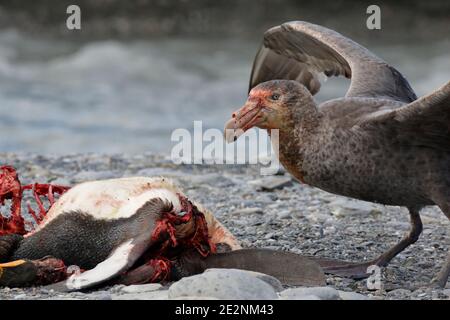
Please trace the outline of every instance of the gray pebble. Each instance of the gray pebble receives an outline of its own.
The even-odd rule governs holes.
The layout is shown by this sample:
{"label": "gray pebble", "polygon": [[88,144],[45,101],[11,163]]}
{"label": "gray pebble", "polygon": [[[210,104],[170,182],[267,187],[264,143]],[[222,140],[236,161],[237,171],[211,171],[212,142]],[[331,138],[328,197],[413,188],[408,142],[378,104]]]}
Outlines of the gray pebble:
{"label": "gray pebble", "polygon": [[234,210],[231,214],[234,215],[244,215],[257,214],[261,214],[263,213],[262,209],[257,207],[252,207],[254,208],[243,208]]}
{"label": "gray pebble", "polygon": [[167,300],[168,298],[168,290],[156,290],[158,291],[144,292],[136,293],[114,294],[111,295],[112,300]]}
{"label": "gray pebble", "polygon": [[281,295],[280,300],[324,300],[318,297],[319,296],[308,294],[310,295],[299,295],[294,298],[294,299],[290,297],[282,296]]}
{"label": "gray pebble", "polygon": [[248,183],[253,186],[258,190],[265,191],[273,191],[277,189],[281,189],[287,186],[291,186],[292,184],[292,178],[289,176],[268,176],[270,177],[265,177],[263,178],[250,181]]}
{"label": "gray pebble", "polygon": [[182,297],[173,298],[173,300],[219,300],[218,298],[212,297],[200,296],[202,297],[196,296],[180,296]]}
{"label": "gray pebble", "polygon": [[443,294],[450,298],[450,289],[444,289],[443,292]]}
{"label": "gray pebble", "polygon": [[297,288],[290,288],[285,290],[280,293],[280,297],[284,299],[295,300],[301,300],[305,296],[315,296],[322,300],[341,300],[339,293],[336,289],[329,287],[299,287]]}
{"label": "gray pebble", "polygon": [[411,293],[411,291],[406,289],[403,289],[399,288],[401,289],[396,289],[388,292],[386,295],[389,297],[394,297],[409,296]]}
{"label": "gray pebble", "polygon": [[368,214],[380,212],[380,208],[376,205],[369,202],[353,200],[346,198],[340,198],[328,204],[333,215],[339,217],[357,215],[368,215]]}
{"label": "gray pebble", "polygon": [[277,217],[280,219],[290,219],[292,216],[291,212],[288,210],[284,210],[277,212]]}
{"label": "gray pebble", "polygon": [[338,291],[339,293],[339,295],[342,300],[370,300],[370,298],[365,295],[353,292],[343,291]]}
{"label": "gray pebble", "polygon": [[151,284],[133,285],[125,286],[120,289],[121,292],[126,293],[137,293],[148,292],[158,290],[162,288],[162,285],[158,283],[149,283]]}

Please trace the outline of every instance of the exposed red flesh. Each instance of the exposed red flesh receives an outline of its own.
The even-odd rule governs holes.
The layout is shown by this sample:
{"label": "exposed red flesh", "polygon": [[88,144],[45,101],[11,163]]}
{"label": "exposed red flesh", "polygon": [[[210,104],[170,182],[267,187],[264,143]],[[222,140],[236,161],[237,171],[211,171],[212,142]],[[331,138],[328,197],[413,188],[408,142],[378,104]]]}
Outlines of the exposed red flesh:
{"label": "exposed red flesh", "polygon": [[153,267],[155,271],[152,277],[149,282],[161,282],[169,279],[170,274],[171,270],[171,265],[169,260],[161,258],[162,259],[152,259],[146,263]]}
{"label": "exposed red flesh", "polygon": [[[180,245],[187,246],[194,246],[205,258],[211,251],[215,252],[214,244],[209,240],[207,224],[204,215],[198,211],[198,209],[185,197],[179,194],[178,195],[181,203],[182,211],[186,213],[182,217],[173,212],[166,212],[162,213],[162,217],[158,220],[154,231],[152,235],[152,240],[154,241],[161,238],[161,233],[166,233],[169,235],[172,247],[176,247],[179,245],[175,235],[176,230],[175,226],[186,223],[193,219],[194,219],[195,229],[191,236],[180,240]],[[207,249],[204,248],[205,245]]]}
{"label": "exposed red flesh", "polygon": [[[27,233],[31,230],[26,230],[25,221],[21,213],[21,207],[23,196],[23,192],[27,190],[31,190],[38,207],[39,213],[36,213],[28,203],[28,208],[29,214],[33,217],[37,224],[40,224],[50,208],[55,203],[55,194],[63,195],[70,187],[66,186],[47,184],[40,184],[36,183],[22,186],[18,177],[16,170],[11,166],[0,166],[0,203],[1,207],[5,204],[5,200],[11,200],[11,213],[9,219],[0,214],[0,235],[13,234],[20,234],[22,235]],[[49,208],[46,209],[40,197],[46,197],[49,201]]]}
{"label": "exposed red flesh", "polygon": [[[180,216],[173,212],[166,212],[162,213],[161,217],[157,222],[151,237],[152,241],[157,241],[168,237],[157,250],[149,252],[149,257],[153,257],[147,262],[154,267],[155,272],[148,282],[158,282],[170,280],[170,272],[172,267],[171,262],[168,258],[172,256],[174,252],[186,250],[190,248],[194,248],[204,257],[216,252],[216,247],[209,237],[207,224],[204,215],[185,197],[179,194],[178,195],[184,215]],[[190,221],[194,218],[194,230],[187,238],[177,239],[176,234],[176,226]]]}

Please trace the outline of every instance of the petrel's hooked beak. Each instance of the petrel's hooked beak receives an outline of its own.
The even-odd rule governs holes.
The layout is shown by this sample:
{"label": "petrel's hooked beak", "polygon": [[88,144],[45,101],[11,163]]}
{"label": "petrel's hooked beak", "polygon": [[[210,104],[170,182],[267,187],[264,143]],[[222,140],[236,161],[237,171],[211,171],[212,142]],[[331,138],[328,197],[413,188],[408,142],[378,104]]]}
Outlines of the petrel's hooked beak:
{"label": "petrel's hooked beak", "polygon": [[260,118],[260,109],[258,104],[247,102],[242,108],[236,111],[232,114],[232,118],[225,124],[224,133],[225,140],[229,143],[234,141],[248,130],[257,124]]}

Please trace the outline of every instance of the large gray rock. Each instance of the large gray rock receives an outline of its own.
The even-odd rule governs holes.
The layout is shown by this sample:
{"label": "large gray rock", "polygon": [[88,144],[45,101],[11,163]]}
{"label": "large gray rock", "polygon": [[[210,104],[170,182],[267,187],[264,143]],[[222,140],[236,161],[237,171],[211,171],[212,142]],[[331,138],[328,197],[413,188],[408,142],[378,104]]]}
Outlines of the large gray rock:
{"label": "large gray rock", "polygon": [[[306,295],[302,296],[299,296],[298,299],[294,299],[297,300],[322,300],[322,299],[315,295]],[[283,298],[281,299],[286,300],[288,299],[284,299]],[[292,300],[294,300],[293,298]]]}
{"label": "large gray rock", "polygon": [[340,291],[339,289],[339,295],[342,300],[370,300],[370,298],[365,295],[353,292],[345,291]]}
{"label": "large gray rock", "polygon": [[124,293],[136,293],[149,292],[158,290],[162,288],[162,285],[158,283],[151,283],[149,284],[136,285],[132,285],[126,286],[121,288],[120,291]]}
{"label": "large gray rock", "polygon": [[397,288],[399,289],[392,290],[388,292],[387,292],[386,296],[389,298],[395,299],[407,297],[411,296],[412,292],[410,290],[401,288]]}
{"label": "large gray rock", "polygon": [[112,300],[111,294],[109,292],[105,291],[100,291],[88,295],[88,299],[93,300]]}
{"label": "large gray rock", "polygon": [[145,292],[136,293],[114,294],[111,295],[111,299],[114,300],[167,300],[168,298],[168,290],[159,290],[155,291]]}
{"label": "large gray rock", "polygon": [[212,297],[206,297],[188,296],[183,296],[175,298],[172,300],[219,300],[218,298]]}
{"label": "large gray rock", "polygon": [[[247,273],[250,275],[262,280],[272,286],[275,291],[279,292],[283,290],[284,289],[282,283],[276,278],[272,276],[262,273],[253,271],[245,270],[239,270]],[[206,272],[209,272],[215,269],[208,269],[210,270],[206,270]]]}
{"label": "large gray rock", "polygon": [[210,269],[202,274],[186,277],[175,283],[169,289],[169,299],[177,299],[184,296],[211,297],[222,299],[249,300],[247,299],[260,300],[278,299],[278,297],[273,287],[266,282],[256,277],[247,271],[234,269]]}
{"label": "large gray rock", "polygon": [[313,295],[321,300],[340,300],[341,298],[338,291],[336,289],[329,287],[299,287],[297,288],[290,288],[285,290],[280,293],[280,298],[286,300],[309,300]]}

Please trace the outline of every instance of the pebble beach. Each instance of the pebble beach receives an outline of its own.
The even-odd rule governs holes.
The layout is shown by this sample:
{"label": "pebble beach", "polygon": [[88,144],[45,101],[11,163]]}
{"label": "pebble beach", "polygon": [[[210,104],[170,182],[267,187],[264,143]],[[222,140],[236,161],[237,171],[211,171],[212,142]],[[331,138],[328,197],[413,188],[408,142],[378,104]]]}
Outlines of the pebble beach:
{"label": "pebble beach", "polygon": [[[158,154],[122,155],[79,154],[60,156],[45,156],[34,154],[2,153],[0,157],[0,164],[8,164],[16,167],[22,183],[38,182],[71,185],[84,181],[132,176],[164,176],[171,179],[183,188],[188,196],[211,210],[220,221],[234,234],[245,248],[254,247],[288,251],[304,255],[311,255],[357,262],[373,258],[398,241],[409,228],[407,209],[373,204],[334,195],[299,183],[283,172],[274,176],[261,176],[258,165],[175,165],[169,157]],[[402,252],[387,267],[382,269],[380,290],[368,288],[366,280],[352,280],[327,274],[327,287],[301,288],[288,288],[270,276],[239,270],[211,269],[202,274],[186,278],[173,283],[105,287],[94,291],[63,293],[37,288],[0,288],[0,299],[82,299],[120,300],[175,299],[303,299],[307,300],[334,299],[372,299],[379,300],[388,299],[441,300],[450,299],[450,284],[444,289],[434,289],[428,285],[443,263],[450,243],[450,223],[436,207],[427,207],[422,212],[424,230],[419,241]],[[1,213],[9,212],[7,207],[1,207]]]}

